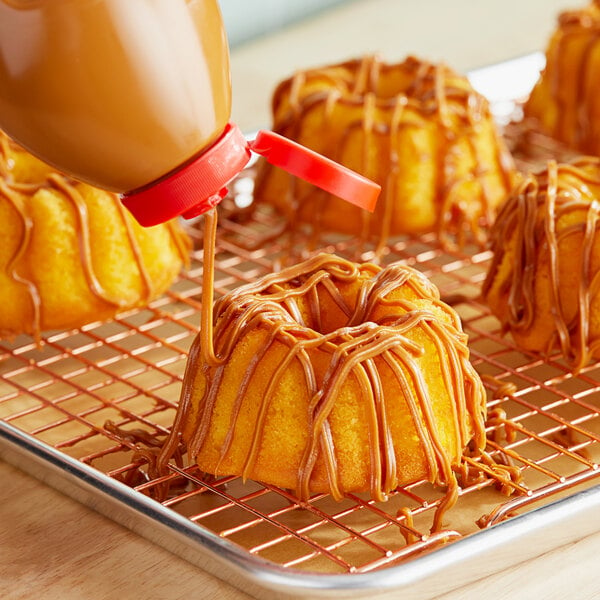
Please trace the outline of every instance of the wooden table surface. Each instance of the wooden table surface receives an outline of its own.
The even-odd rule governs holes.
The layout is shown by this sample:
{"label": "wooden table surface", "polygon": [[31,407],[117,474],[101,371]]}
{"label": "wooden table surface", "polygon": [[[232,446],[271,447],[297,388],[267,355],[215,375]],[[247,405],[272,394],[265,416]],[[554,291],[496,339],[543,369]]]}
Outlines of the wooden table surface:
{"label": "wooden table surface", "polygon": [[[234,94],[233,118],[246,131],[269,125],[269,97],[275,83],[298,68],[328,63],[377,51],[387,60],[397,60],[410,53],[445,62],[462,71],[543,49],[559,9],[573,5],[563,0],[453,0],[449,2],[442,0],[364,0],[353,2],[292,27],[235,49],[232,54],[232,74]],[[239,600],[250,597],[18,470],[0,460],[0,597],[9,600],[39,598],[46,600],[175,599],[212,598]],[[442,600],[466,600],[486,594],[497,600],[523,598],[566,598],[579,600],[600,597],[600,579],[595,572],[596,557],[600,552],[600,533],[444,596]]]}

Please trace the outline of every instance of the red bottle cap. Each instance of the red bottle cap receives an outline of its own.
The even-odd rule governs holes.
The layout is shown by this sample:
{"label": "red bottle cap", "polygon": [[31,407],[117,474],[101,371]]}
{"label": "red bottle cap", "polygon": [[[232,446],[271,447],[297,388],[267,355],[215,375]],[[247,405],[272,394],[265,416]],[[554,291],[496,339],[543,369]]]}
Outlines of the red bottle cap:
{"label": "red bottle cap", "polygon": [[165,222],[180,215],[189,218],[202,214],[220,202],[227,192],[226,186],[247,164],[251,155],[250,150],[264,156],[267,161],[325,190],[369,211],[373,211],[380,191],[380,186],[349,169],[290,140],[272,132],[259,131],[254,141],[248,142],[237,126],[229,123],[220,138],[210,147],[190,162],[149,185],[121,196],[121,200],[141,225],[150,226]]}
{"label": "red bottle cap", "polygon": [[220,202],[226,193],[226,185],[245,167],[251,156],[247,140],[236,125],[228,124],[220,138],[211,146],[191,161],[160,179],[142,188],[121,196],[121,201],[141,225],[148,226],[160,224],[181,215],[186,215],[190,218],[205,212]]}

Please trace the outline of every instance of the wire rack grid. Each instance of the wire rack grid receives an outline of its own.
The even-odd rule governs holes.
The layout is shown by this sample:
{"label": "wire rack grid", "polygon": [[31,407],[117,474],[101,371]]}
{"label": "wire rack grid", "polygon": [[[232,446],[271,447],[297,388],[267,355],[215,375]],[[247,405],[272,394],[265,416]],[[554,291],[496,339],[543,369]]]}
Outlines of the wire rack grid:
{"label": "wire rack grid", "polygon": [[[149,497],[169,478],[172,492],[162,505],[252,556],[284,568],[313,573],[340,574],[370,573],[420,556],[487,527],[598,482],[600,447],[600,365],[590,365],[575,377],[558,355],[542,358],[522,352],[499,332],[498,323],[478,298],[491,253],[473,246],[450,252],[439,247],[433,235],[395,240],[384,256],[384,262],[401,261],[424,272],[459,313],[469,337],[472,360],[489,389],[489,451],[522,471],[522,481],[510,488],[510,497],[494,477],[479,478],[463,486],[456,506],[447,515],[443,530],[430,534],[433,513],[443,497],[443,491],[421,481],[398,490],[385,502],[375,502],[360,494],[351,494],[339,503],[320,493],[301,505],[287,490],[233,477],[206,477],[194,466],[175,467],[167,478],[152,478],[142,450],[156,451],[166,436],[175,415],[188,349],[198,329],[202,271],[201,228],[199,224],[189,230],[195,242],[191,265],[167,294],[141,310],[132,310],[107,323],[92,323],[78,330],[54,332],[44,336],[40,346],[27,337],[0,342],[0,418],[31,437]],[[270,272],[289,252],[282,240],[270,240],[255,248],[257,238],[278,226],[272,215],[260,212],[251,219],[238,219],[224,211],[220,221],[215,276],[215,295]],[[334,240],[322,249],[347,256],[370,255],[351,240]],[[500,393],[508,384],[514,393]]]}
{"label": "wire rack grid", "polygon": [[[183,518],[202,535],[207,532],[243,554],[261,561],[261,565],[296,573],[337,575],[377,574],[473,536],[478,531],[513,519],[600,483],[600,364],[591,364],[575,376],[559,355],[541,357],[521,351],[499,331],[499,324],[479,298],[491,254],[476,246],[455,250],[441,249],[434,235],[395,239],[386,249],[382,262],[401,261],[422,271],[438,286],[442,295],[458,312],[468,335],[472,361],[488,389],[488,450],[495,459],[519,468],[522,481],[508,487],[493,476],[464,479],[456,506],[446,514],[442,531],[430,533],[433,515],[445,492],[421,481],[397,490],[386,502],[374,502],[365,495],[350,494],[339,503],[320,493],[301,505],[289,491],[234,477],[207,477],[192,465],[173,467],[170,476],[160,478],[152,475],[146,457],[159,449],[174,419],[189,347],[199,328],[202,268],[202,235],[200,221],[189,228],[194,244],[190,268],[178,278],[168,293],[141,309],[127,311],[109,323],[91,323],[80,329],[46,333],[39,344],[27,337],[0,341],[0,421],[15,428],[23,436],[132,491],[134,495],[158,504],[155,491],[169,481],[171,493],[160,507]],[[233,195],[220,210],[215,275],[215,296],[271,272],[290,255],[285,240],[269,237],[281,225],[271,213],[258,211],[250,218],[242,211],[232,209],[234,200],[244,204],[252,190],[252,171],[235,181]],[[354,240],[331,238],[318,249],[352,258],[371,259],[371,248],[360,248]],[[530,132],[529,155],[534,162],[521,160],[521,170],[533,168],[549,154],[546,140]],[[485,469],[473,459],[466,459],[465,468]]]}

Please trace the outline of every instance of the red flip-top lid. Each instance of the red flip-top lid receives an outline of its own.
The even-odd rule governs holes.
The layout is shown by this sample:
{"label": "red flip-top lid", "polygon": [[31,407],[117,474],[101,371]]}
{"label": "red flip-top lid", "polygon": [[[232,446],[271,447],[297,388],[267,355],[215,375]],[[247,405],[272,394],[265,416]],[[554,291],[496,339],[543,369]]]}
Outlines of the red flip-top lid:
{"label": "red flip-top lid", "polygon": [[280,167],[292,174],[309,182],[324,190],[364,209],[373,212],[380,190],[379,185],[336,162],[274,132],[261,130],[250,144],[251,149],[262,156],[273,165]]}
{"label": "red flip-top lid", "polygon": [[269,131],[259,131],[254,141],[248,142],[236,125],[229,124],[220,138],[210,147],[190,162],[149,185],[121,196],[122,201],[142,226],[150,226],[159,224],[181,215],[188,218],[202,214],[220,202],[227,192],[226,186],[247,164],[251,156],[251,150],[265,157],[267,161],[325,190],[369,211],[373,211],[380,191],[380,186],[349,169],[284,137]]}

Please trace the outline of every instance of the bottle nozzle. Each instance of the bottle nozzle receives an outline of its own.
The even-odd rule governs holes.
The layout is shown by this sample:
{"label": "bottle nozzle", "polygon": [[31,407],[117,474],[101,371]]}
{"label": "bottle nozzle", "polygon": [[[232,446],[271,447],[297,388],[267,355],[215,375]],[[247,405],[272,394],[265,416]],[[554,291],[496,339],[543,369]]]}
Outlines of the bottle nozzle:
{"label": "bottle nozzle", "polygon": [[190,162],[160,179],[142,188],[121,196],[121,200],[141,225],[150,226],[159,224],[179,216],[190,218],[198,216],[217,205],[226,196],[228,183],[238,175],[250,160],[251,150],[261,155],[269,162],[325,190],[369,211],[373,211],[380,191],[380,186],[351,170],[284,137],[269,131],[259,131],[255,139],[249,143],[235,124],[230,123],[216,142]]}

